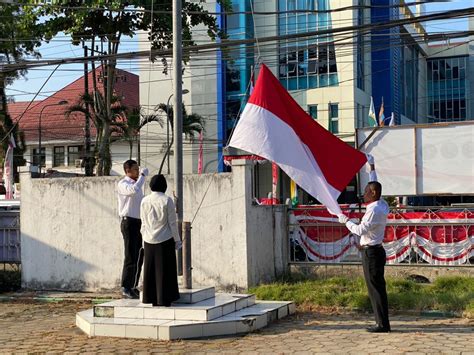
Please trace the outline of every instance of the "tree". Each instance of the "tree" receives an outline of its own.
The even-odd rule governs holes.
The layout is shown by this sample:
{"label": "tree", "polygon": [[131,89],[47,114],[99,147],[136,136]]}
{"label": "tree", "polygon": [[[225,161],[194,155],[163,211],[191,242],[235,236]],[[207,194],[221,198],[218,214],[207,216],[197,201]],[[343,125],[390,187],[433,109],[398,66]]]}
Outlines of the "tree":
{"label": "tree", "polygon": [[[188,140],[193,141],[196,134],[204,131],[205,118],[197,113],[188,114],[185,107],[183,103],[182,113],[183,117],[183,122],[182,127],[183,133]],[[173,110],[172,106],[162,103],[158,105],[158,109],[166,113],[169,122],[171,127],[171,132],[173,132],[174,122]],[[172,136],[169,144],[166,148],[165,154],[160,165],[158,174],[161,174],[164,163],[169,154],[174,141],[174,136]]]}
{"label": "tree", "polygon": [[[139,150],[139,143],[138,139],[140,131],[145,125],[151,122],[156,122],[163,126],[163,119],[159,116],[155,114],[145,114],[142,107],[138,106],[126,110],[126,115],[125,120],[119,122],[115,122],[113,130],[119,132],[123,138],[129,143],[129,159],[132,159],[133,153],[133,144],[136,143]],[[140,161],[140,152],[138,149],[138,161]]]}
{"label": "tree", "polygon": [[93,95],[87,94],[81,95],[79,101],[75,104],[68,107],[65,112],[66,118],[69,118],[72,113],[79,112],[85,115],[88,115],[96,127],[97,131],[95,144],[94,147],[94,155],[99,160],[102,156],[102,166],[100,167],[102,173],[97,175],[104,175],[103,172],[106,171],[110,172],[111,166],[111,156],[110,151],[111,135],[104,136],[104,124],[110,124],[110,134],[112,130],[111,126],[126,119],[127,107],[121,104],[119,96],[111,96],[111,107],[109,111],[105,109],[105,101],[103,95],[99,91],[95,91]]}
{"label": "tree", "polygon": [[[124,36],[132,37],[139,31],[147,31],[152,48],[157,49],[172,48],[172,0],[164,0],[159,3],[160,14],[152,14],[151,8],[155,0],[138,0],[125,2],[117,0],[66,0],[61,2],[60,6],[54,3],[50,5],[38,7],[36,13],[46,18],[45,25],[49,34],[61,32],[71,35],[73,45],[78,45],[82,42],[90,42],[89,48],[95,48],[96,40],[106,47],[105,52],[110,55],[107,59],[102,60],[101,64],[105,72],[103,90],[102,95],[97,95],[97,79],[93,79],[94,105],[101,108],[104,112],[99,116],[103,118],[101,129],[102,140],[99,144],[98,155],[99,159],[97,171],[98,175],[109,175],[110,169],[106,168],[112,164],[106,159],[110,159],[110,151],[107,151],[112,131],[113,116],[112,111],[113,84],[115,80],[115,71],[117,64],[114,55],[118,53],[121,39]],[[193,46],[191,27],[202,24],[207,27],[209,37],[213,39],[222,34],[218,27],[216,19],[205,10],[201,4],[183,1],[182,29],[183,33],[183,42]],[[221,0],[225,8],[229,8],[229,0]],[[95,99],[101,97],[105,100],[103,105]],[[94,73],[94,61],[92,68]]]}
{"label": "tree", "polygon": [[9,138],[5,136],[10,132],[17,142],[17,147],[14,151],[14,171],[16,171],[16,167],[20,165],[24,165],[23,153],[25,149],[24,136],[14,124],[12,119],[7,110],[7,101],[5,88],[15,80],[25,75],[27,70],[18,70],[6,72],[3,69],[3,65],[18,62],[28,56],[38,58],[40,57],[40,53],[36,50],[41,44],[41,40],[47,35],[42,26],[38,24],[38,20],[37,16],[26,8],[21,7],[21,1],[18,1],[14,4],[0,3],[0,38],[3,38],[0,42],[0,138],[3,139],[0,146],[1,163],[3,164],[4,155],[7,150]]}

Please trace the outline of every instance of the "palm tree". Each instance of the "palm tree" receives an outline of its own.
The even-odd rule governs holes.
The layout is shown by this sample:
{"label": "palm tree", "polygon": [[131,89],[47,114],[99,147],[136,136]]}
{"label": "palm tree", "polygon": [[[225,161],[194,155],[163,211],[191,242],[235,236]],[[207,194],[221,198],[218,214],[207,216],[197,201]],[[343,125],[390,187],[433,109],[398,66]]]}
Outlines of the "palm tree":
{"label": "palm tree", "polygon": [[104,96],[97,90],[92,94],[85,94],[81,95],[77,103],[67,108],[65,114],[67,119],[73,112],[79,112],[89,116],[95,126],[97,131],[94,149],[94,156],[96,156],[98,164],[97,171],[98,176],[110,175],[110,171],[112,166],[110,148],[112,128],[118,122],[122,121],[126,115],[127,107],[121,104],[119,97],[113,96],[111,100],[110,116],[106,107]]}
{"label": "palm tree", "polygon": [[[183,125],[183,133],[186,139],[190,141],[194,140],[196,134],[206,131],[204,129],[205,119],[203,116],[194,113],[188,114],[186,110],[184,103],[182,107]],[[172,106],[162,103],[158,105],[157,111],[162,111],[166,113],[171,127],[171,131],[173,131],[174,124],[173,113],[174,112]],[[169,144],[163,157],[159,170],[158,174],[161,174],[164,163],[169,154],[174,141],[174,136],[172,136]]]}
{"label": "palm tree", "polygon": [[133,147],[134,141],[137,145],[138,149],[138,160],[140,163],[140,146],[138,143],[138,139],[141,128],[147,124],[151,122],[157,122],[163,128],[163,119],[159,115],[153,114],[145,114],[143,109],[140,105],[127,110],[125,120],[119,122],[115,122],[112,130],[121,133],[123,138],[128,141],[129,145],[129,159],[132,159],[133,153]]}

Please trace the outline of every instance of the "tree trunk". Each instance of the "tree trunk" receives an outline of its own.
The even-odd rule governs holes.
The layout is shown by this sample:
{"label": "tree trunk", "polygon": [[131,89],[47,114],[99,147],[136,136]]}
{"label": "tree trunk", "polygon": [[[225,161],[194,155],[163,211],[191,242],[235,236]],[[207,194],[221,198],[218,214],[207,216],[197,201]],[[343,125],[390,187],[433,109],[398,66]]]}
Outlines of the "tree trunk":
{"label": "tree trunk", "polygon": [[140,145],[139,132],[135,137],[136,142],[137,146],[137,161],[140,166],[141,160],[141,154]]}
{"label": "tree trunk", "polygon": [[162,173],[162,169],[165,162],[167,158],[167,157],[170,153],[170,151],[174,141],[174,137],[172,135],[169,146],[168,146],[164,156],[163,157],[162,162],[161,162],[158,174],[160,174]]}
{"label": "tree trunk", "polygon": [[110,122],[104,122],[103,133],[100,141],[99,154],[99,159],[97,171],[97,176],[105,176],[110,174],[110,169],[111,165],[110,158],[110,148],[109,144],[110,140]]}

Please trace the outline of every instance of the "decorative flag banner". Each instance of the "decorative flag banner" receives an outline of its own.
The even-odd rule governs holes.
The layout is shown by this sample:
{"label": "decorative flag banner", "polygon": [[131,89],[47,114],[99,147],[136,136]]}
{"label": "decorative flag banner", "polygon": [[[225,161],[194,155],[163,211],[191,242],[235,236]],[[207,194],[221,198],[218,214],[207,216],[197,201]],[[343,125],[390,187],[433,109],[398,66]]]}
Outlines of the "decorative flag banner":
{"label": "decorative flag banner", "polygon": [[199,142],[200,144],[199,149],[198,168],[198,174],[202,174],[203,166],[203,133],[201,129],[199,136]]}
{"label": "decorative flag banner", "polygon": [[385,126],[385,122],[384,109],[384,101],[382,96],[382,101],[381,106],[379,112],[379,120],[380,126]]}
{"label": "decorative flag banner", "polygon": [[298,205],[298,196],[297,187],[296,183],[292,180],[290,180],[290,195],[292,207],[294,207]]}
{"label": "decorative flag banner", "polygon": [[353,177],[367,161],[366,156],[338,138],[321,126],[306,113],[283,87],[278,80],[263,63],[253,92],[242,114],[229,144],[231,146],[265,158],[276,163],[296,184],[322,203],[334,214],[342,213],[337,201],[338,197]]}
{"label": "decorative flag banner", "polygon": [[277,197],[277,193],[278,177],[279,173],[278,169],[278,165],[276,163],[272,162],[272,201],[276,199]]}
{"label": "decorative flag banner", "polygon": [[376,117],[375,110],[374,106],[373,97],[371,97],[371,101],[370,106],[368,118],[368,125],[372,127],[378,126],[377,118]]}
{"label": "decorative flag banner", "polygon": [[13,199],[14,182],[13,171],[13,153],[16,146],[15,141],[13,135],[10,135],[10,137],[4,163],[4,183],[6,191],[5,199]]}
{"label": "decorative flag banner", "polygon": [[391,114],[390,123],[389,121],[389,126],[395,126],[395,119],[394,112],[392,112]]}
{"label": "decorative flag banner", "polygon": [[[474,212],[429,212],[418,212],[392,213],[387,216],[389,224],[386,228],[383,244],[386,252],[386,260],[390,265],[406,261],[412,250],[428,264],[437,265],[462,265],[474,256]],[[300,208],[290,213],[290,237],[293,261],[312,261],[330,263],[360,260],[356,246],[356,239],[337,219],[324,210],[311,208]],[[348,217],[361,219],[364,214],[352,212]]]}

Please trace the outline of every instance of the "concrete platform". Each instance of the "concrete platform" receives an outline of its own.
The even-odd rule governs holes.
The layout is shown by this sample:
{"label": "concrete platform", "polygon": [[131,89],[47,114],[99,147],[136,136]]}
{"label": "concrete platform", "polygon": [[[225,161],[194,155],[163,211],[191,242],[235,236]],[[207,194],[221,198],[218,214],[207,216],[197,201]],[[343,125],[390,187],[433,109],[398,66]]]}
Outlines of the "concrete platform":
{"label": "concrete platform", "polygon": [[76,325],[90,336],[105,336],[131,338],[144,338],[162,340],[188,339],[193,338],[229,335],[251,332],[266,326],[271,322],[284,317],[295,312],[295,305],[291,302],[258,301],[253,305],[212,320],[205,321],[187,320],[174,320],[155,318],[120,318],[94,317],[93,308],[76,314]]}
{"label": "concrete platform", "polygon": [[[285,317],[295,312],[294,302],[263,301],[255,301],[255,295],[247,294],[230,294],[220,293],[214,294],[214,288],[186,290],[183,294],[188,294],[179,301],[189,301],[194,303],[173,303],[171,307],[154,307],[149,304],[144,304],[137,300],[121,299],[97,305],[90,309],[76,314],[76,325],[90,336],[106,336],[132,338],[144,338],[166,340],[184,339],[238,334],[251,332],[264,327],[271,322]],[[212,293],[212,298],[206,298]]]}

